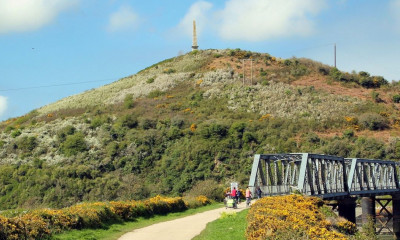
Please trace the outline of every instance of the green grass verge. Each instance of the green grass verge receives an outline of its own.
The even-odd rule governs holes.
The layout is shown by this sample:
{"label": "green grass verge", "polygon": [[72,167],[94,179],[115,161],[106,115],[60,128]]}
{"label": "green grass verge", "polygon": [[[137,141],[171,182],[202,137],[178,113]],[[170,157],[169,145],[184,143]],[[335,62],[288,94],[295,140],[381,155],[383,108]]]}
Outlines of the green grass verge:
{"label": "green grass verge", "polygon": [[242,211],[235,214],[222,214],[220,218],[212,222],[208,223],[206,229],[202,231],[199,235],[191,240],[233,240],[231,239],[240,240],[246,240],[245,232],[247,225],[246,217],[248,213],[248,209]]}
{"label": "green grass verge", "polygon": [[161,215],[157,215],[150,218],[145,218],[141,217],[133,221],[111,224],[107,226],[103,229],[91,229],[73,230],[64,232],[53,236],[52,239],[59,240],[70,240],[74,239],[91,240],[112,240],[117,239],[124,234],[131,231],[135,229],[141,228],[157,223],[171,220],[187,216],[206,211],[211,210],[222,207],[224,205],[220,203],[217,203],[194,209],[190,209],[183,212],[178,212],[160,216]]}

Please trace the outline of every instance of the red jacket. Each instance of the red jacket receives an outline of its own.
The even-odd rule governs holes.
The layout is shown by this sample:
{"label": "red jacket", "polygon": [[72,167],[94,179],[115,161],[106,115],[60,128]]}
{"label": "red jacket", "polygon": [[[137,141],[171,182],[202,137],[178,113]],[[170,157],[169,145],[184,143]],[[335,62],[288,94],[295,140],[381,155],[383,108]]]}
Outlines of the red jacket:
{"label": "red jacket", "polygon": [[236,197],[237,190],[235,189],[233,189],[231,193],[231,197]]}

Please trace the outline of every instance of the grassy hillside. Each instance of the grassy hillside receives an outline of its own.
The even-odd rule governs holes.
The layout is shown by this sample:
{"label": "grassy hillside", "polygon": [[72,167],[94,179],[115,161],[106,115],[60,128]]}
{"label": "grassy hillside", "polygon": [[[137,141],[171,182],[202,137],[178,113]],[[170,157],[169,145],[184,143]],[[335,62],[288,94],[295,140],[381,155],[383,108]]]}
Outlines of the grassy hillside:
{"label": "grassy hillside", "polygon": [[[372,76],[365,72],[355,73],[344,73],[334,68],[306,59],[277,59],[269,55],[238,50],[208,50],[194,52],[158,63],[134,75],[105,86],[66,98],[36,110],[24,116],[0,123],[0,209],[41,206],[62,207],[82,201],[125,199],[139,199],[160,194],[181,195],[189,191],[198,191],[215,198],[217,189],[232,180],[247,184],[254,153],[309,152],[332,154],[348,157],[383,158],[396,160],[400,158],[399,124],[398,105],[400,89],[397,83],[388,83],[384,78]],[[244,66],[241,59],[253,59],[253,72],[248,61]]]}

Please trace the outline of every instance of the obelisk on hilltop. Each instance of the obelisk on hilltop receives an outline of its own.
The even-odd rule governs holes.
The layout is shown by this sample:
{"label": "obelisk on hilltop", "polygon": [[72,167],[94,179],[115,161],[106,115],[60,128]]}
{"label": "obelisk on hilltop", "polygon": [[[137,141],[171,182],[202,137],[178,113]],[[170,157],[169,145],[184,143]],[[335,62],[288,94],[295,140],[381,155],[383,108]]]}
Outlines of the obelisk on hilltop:
{"label": "obelisk on hilltop", "polygon": [[194,19],[193,21],[193,38],[192,47],[192,51],[194,51],[198,49],[197,41],[196,28],[196,23]]}

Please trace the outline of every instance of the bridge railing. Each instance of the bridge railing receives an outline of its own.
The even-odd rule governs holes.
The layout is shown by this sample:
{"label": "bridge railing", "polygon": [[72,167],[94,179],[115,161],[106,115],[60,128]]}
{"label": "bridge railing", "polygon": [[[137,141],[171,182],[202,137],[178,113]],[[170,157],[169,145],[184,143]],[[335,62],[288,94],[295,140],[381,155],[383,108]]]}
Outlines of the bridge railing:
{"label": "bridge railing", "polygon": [[365,159],[354,158],[350,159],[346,159],[346,164],[348,172],[348,183],[350,194],[355,195],[381,194],[389,194],[400,189],[398,175],[399,177],[399,163],[392,161],[375,160]]}
{"label": "bridge railing", "polygon": [[400,166],[399,162],[376,160],[362,159],[356,158],[350,159],[334,156],[317,154],[301,153],[292,153],[290,154],[277,154],[255,155],[249,185],[253,188],[253,192],[256,187],[260,187],[265,195],[279,195],[286,194],[297,191],[309,195],[319,196],[323,198],[335,198],[348,195],[366,195],[373,194],[378,195],[389,194],[395,192],[400,192],[399,182]]}

